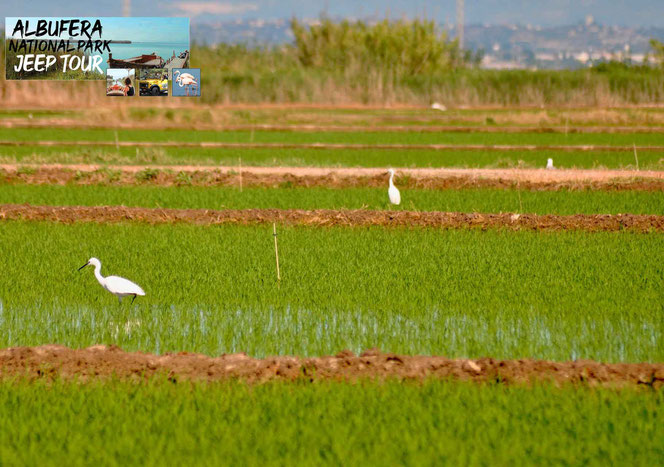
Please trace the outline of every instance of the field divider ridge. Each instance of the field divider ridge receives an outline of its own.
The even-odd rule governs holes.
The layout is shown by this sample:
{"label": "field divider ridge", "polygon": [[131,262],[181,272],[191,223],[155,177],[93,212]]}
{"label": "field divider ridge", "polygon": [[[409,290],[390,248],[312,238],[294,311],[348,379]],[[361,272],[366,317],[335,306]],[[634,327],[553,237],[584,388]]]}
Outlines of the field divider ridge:
{"label": "field divider ridge", "polygon": [[1,204],[0,209],[0,221],[44,221],[71,224],[81,222],[111,223],[134,222],[153,224],[167,224],[182,223],[200,225],[256,225],[276,223],[286,225],[318,227],[372,227],[462,229],[504,229],[514,231],[569,231],[610,232],[629,231],[641,233],[664,232],[664,215],[608,214],[545,215],[510,213],[476,213],[421,211],[332,210],[328,209],[311,210],[253,209],[229,210],[153,208],[114,206],[35,206],[27,204]]}
{"label": "field divider ridge", "polygon": [[[491,126],[473,125],[356,125],[349,123],[345,125],[339,124],[208,124],[201,122],[187,124],[183,123],[164,123],[154,124],[141,122],[141,128],[155,130],[187,129],[194,130],[287,132],[300,133],[319,132],[364,133],[474,133],[543,133],[570,134],[629,134],[634,133],[641,134],[664,133],[664,126],[645,126],[641,125],[629,126],[602,126],[598,125],[578,126],[550,125],[543,126],[529,125],[522,126],[513,124]],[[56,120],[42,119],[38,121],[22,119],[6,119],[0,122],[0,128],[32,128],[36,129],[49,128],[105,130],[112,129],[136,129],[136,122],[124,123],[113,122],[109,125],[78,120]]]}
{"label": "field divider ridge", "polygon": [[[571,152],[578,151],[583,152],[596,151],[619,152],[634,151],[634,145],[590,145],[586,144],[574,145],[534,145],[530,144],[520,145],[444,144],[372,144],[350,143],[277,143],[270,142],[262,143],[210,142],[144,141],[95,141],[87,140],[73,141],[69,140],[57,141],[52,140],[24,141],[0,140],[0,146],[31,146],[46,147],[69,146],[136,147],[166,147],[191,148],[244,149],[322,149],[345,150],[422,150],[445,151],[552,151]],[[664,146],[660,145],[635,146],[638,151],[664,151]]]}
{"label": "field divider ridge", "polygon": [[530,359],[504,360],[484,357],[477,359],[455,359],[438,356],[412,356],[381,352],[375,349],[364,351],[358,356],[346,349],[333,356],[303,358],[288,356],[278,356],[261,359],[251,357],[243,353],[222,355],[218,357],[187,353],[158,355],[139,352],[125,352],[115,346],[98,345],[82,349],[71,349],[58,345],[45,345],[38,347],[17,347],[0,350],[0,377],[27,377],[34,379],[74,378],[78,380],[103,380],[112,378],[131,379],[145,379],[161,375],[174,382],[179,379],[188,380],[220,381],[232,379],[253,383],[262,383],[270,381],[305,381],[379,379],[389,379],[423,381],[433,379],[448,379],[481,383],[520,384],[545,383],[583,385],[637,386],[660,388],[664,385],[664,363],[602,363],[588,360],[561,362]]}

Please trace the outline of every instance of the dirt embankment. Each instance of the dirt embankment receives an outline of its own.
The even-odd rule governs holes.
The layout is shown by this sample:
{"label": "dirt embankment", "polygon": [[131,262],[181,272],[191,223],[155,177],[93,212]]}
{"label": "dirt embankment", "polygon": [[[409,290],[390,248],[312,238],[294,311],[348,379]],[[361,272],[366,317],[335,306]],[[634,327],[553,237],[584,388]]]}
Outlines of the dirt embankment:
{"label": "dirt embankment", "polygon": [[[51,184],[104,184],[129,185],[146,183],[165,186],[178,185],[221,186],[306,187],[320,186],[333,188],[356,187],[385,187],[387,182],[387,171],[383,168],[274,167],[138,165],[52,164],[0,164],[0,180],[10,183]],[[617,190],[664,191],[664,171],[654,171],[575,169],[552,170],[536,169],[468,169],[446,168],[413,168],[409,169],[397,169],[396,184],[402,188],[438,189],[485,188],[536,190]]]}
{"label": "dirt embankment", "polygon": [[[250,168],[241,172],[220,169],[206,170],[183,170],[144,168],[140,171],[121,166],[117,169],[100,169],[76,170],[65,167],[37,167],[21,171],[17,166],[10,169],[0,168],[0,179],[5,183],[103,185],[126,186],[147,184],[157,186],[198,186],[263,187],[280,188],[303,187],[348,188],[361,187],[384,188],[386,177],[381,173],[354,174],[340,175],[333,171],[326,174],[296,174],[288,172],[257,172]],[[442,190],[465,189],[514,189],[532,191],[585,190],[620,191],[664,191],[664,178],[621,178],[578,180],[548,180],[504,178],[488,178],[469,175],[447,175],[443,172],[440,176],[424,175],[420,176],[398,175],[395,182],[403,189],[425,189]]]}
{"label": "dirt embankment", "polygon": [[98,346],[77,350],[55,345],[37,347],[22,347],[0,350],[0,377],[25,377],[32,379],[77,378],[81,380],[120,378],[139,381],[156,376],[164,376],[175,382],[182,380],[220,381],[234,379],[257,383],[274,380],[291,381],[350,380],[392,378],[406,380],[445,379],[491,383],[513,384],[551,381],[560,384],[568,383],[590,385],[635,386],[639,385],[661,388],[664,384],[664,364],[630,363],[608,364],[591,361],[557,362],[536,360],[456,359],[434,356],[405,356],[369,350],[358,356],[349,351],[343,351],[336,355],[313,358],[301,358],[285,356],[256,359],[243,354],[233,354],[216,357],[185,353],[158,355],[125,352],[116,347]]}
{"label": "dirt embankment", "polygon": [[525,144],[521,145],[505,144],[377,144],[351,143],[296,143],[262,142],[255,143],[210,141],[196,142],[170,141],[102,141],[80,140],[0,140],[0,146],[18,147],[25,146],[52,147],[72,146],[87,147],[108,147],[157,148],[161,147],[192,148],[243,149],[318,149],[341,150],[394,150],[405,151],[409,150],[454,151],[556,151],[567,152],[590,152],[594,151],[615,152],[630,152],[636,149],[640,151],[664,151],[664,146],[660,145],[626,146],[622,145],[541,145]]}
{"label": "dirt embankment", "polygon": [[6,204],[0,206],[0,220],[33,220],[68,223],[83,222],[141,222],[153,224],[184,223],[203,225],[213,225],[228,224],[245,225],[273,223],[319,227],[328,226],[365,227],[372,226],[395,227],[426,227],[448,229],[480,229],[499,228],[517,231],[556,231],[579,230],[592,232],[625,230],[643,233],[664,232],[664,216],[623,214],[611,215],[571,215],[567,216],[505,213],[496,214],[441,212],[348,210],[289,210],[267,209],[225,210],[145,208],[116,206],[41,206]]}
{"label": "dirt embankment", "polygon": [[[412,124],[405,125],[385,124],[356,124],[352,122],[341,124],[294,123],[290,124],[239,124],[196,122],[142,121],[132,121],[118,120],[105,123],[91,119],[58,117],[33,119],[19,118],[6,118],[0,121],[0,128],[26,128],[101,129],[106,130],[110,128],[121,129],[135,129],[139,124],[141,129],[163,130],[176,129],[230,131],[248,131],[305,132],[390,133],[536,133],[583,134],[647,134],[664,132],[664,127],[643,125],[590,125],[576,126],[554,125],[500,125],[458,124],[432,123],[424,125]],[[402,118],[411,122],[432,121],[431,117],[406,116]]]}

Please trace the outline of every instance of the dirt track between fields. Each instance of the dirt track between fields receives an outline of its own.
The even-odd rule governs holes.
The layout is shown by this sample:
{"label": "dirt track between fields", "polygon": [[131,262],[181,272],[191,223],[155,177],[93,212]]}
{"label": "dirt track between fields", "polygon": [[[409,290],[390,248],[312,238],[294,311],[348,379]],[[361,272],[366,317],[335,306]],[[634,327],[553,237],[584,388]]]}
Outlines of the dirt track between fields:
{"label": "dirt track between fields", "polygon": [[53,141],[49,140],[27,141],[0,140],[0,146],[28,146],[51,147],[68,146],[117,147],[143,147],[152,148],[161,147],[194,148],[239,149],[319,149],[342,150],[401,150],[466,151],[551,151],[574,152],[602,151],[609,152],[632,152],[635,148],[639,151],[664,151],[664,146],[660,145],[627,146],[613,145],[538,145],[526,144],[522,145],[478,144],[373,144],[351,143],[274,143],[270,142],[256,143],[216,142],[148,141],[107,141],[73,140]]}
{"label": "dirt track between fields", "polygon": [[579,230],[593,232],[626,230],[641,233],[664,232],[664,216],[623,214],[611,215],[584,215],[580,214],[567,216],[505,213],[495,214],[443,212],[349,210],[289,210],[267,209],[225,210],[144,208],[117,206],[40,206],[5,204],[0,206],[0,221],[21,220],[59,222],[63,223],[90,222],[104,223],[137,222],[152,224],[166,224],[183,223],[201,225],[219,225],[223,224],[250,225],[276,223],[280,224],[319,227],[337,226],[352,227],[380,226],[385,227],[425,227],[447,229],[482,229],[496,228],[518,231],[560,231]]}
{"label": "dirt track between fields", "polygon": [[[13,164],[0,164],[0,179],[12,183],[57,184],[69,183],[90,184],[104,183],[119,184],[149,183],[166,186],[174,184],[222,185],[235,186],[241,183],[246,186],[321,186],[337,188],[358,186],[377,187],[386,187],[387,173],[385,168],[277,167],[130,165],[60,164]],[[403,188],[453,189],[458,188],[512,188],[536,190],[586,189],[661,191],[664,184],[664,171],[607,170],[591,169],[468,169],[446,168],[402,168],[397,170],[396,183]]]}
{"label": "dirt track between fields", "polygon": [[[95,121],[78,119],[48,118],[41,118],[34,120],[23,118],[5,118],[0,123],[1,128],[37,128],[92,129],[135,129],[138,125],[145,130],[166,130],[175,129],[233,131],[319,132],[378,133],[386,132],[395,133],[550,133],[573,134],[643,134],[664,132],[664,127],[640,125],[595,125],[575,126],[553,125],[499,125],[491,126],[483,125],[419,124],[401,125],[385,124],[379,125],[327,124],[229,124],[198,122],[187,123],[181,122],[164,122],[154,123],[143,121],[115,121],[105,124]],[[404,117],[411,121],[418,121],[417,117]],[[430,121],[432,117],[423,117],[419,119]]]}
{"label": "dirt track between fields", "polygon": [[[232,171],[228,168],[220,169],[206,167],[201,170],[178,170],[174,168],[144,168],[138,173],[135,167],[120,167],[116,169],[102,169],[88,166],[58,167],[36,167],[27,171],[16,166],[6,169],[0,168],[0,179],[5,183],[22,183],[34,185],[107,185],[120,186],[149,185],[166,187],[187,185],[198,186],[212,186],[289,188],[296,187],[353,188],[357,187],[384,188],[386,177],[383,171],[358,171],[358,175],[344,174],[331,170],[326,173],[318,173],[295,175],[302,170],[295,168],[288,172],[263,170],[259,172],[251,168]],[[564,176],[557,180],[537,180],[537,176],[541,177],[548,174],[533,174],[532,179],[515,178],[517,174],[509,174],[505,177],[462,175],[446,175],[447,171],[441,171],[440,176],[424,175],[411,175],[412,171],[400,172],[394,180],[401,189],[420,189],[443,190],[478,188],[509,189],[536,191],[581,190],[625,191],[664,191],[664,178],[618,177],[603,179],[596,176],[587,180],[566,180]],[[463,171],[448,171],[457,174]]]}
{"label": "dirt track between fields", "polygon": [[77,350],[55,345],[46,345],[39,347],[19,347],[0,350],[0,378],[25,377],[31,380],[63,378],[83,381],[92,380],[124,379],[140,381],[157,376],[167,377],[171,382],[186,380],[220,381],[235,379],[253,383],[260,383],[274,380],[289,381],[303,381],[376,379],[381,380],[392,378],[404,380],[446,379],[487,383],[518,384],[548,381],[559,384],[627,386],[647,386],[658,388],[664,387],[664,364],[637,363],[604,364],[592,361],[558,362],[534,360],[502,360],[483,358],[473,360],[428,356],[412,356],[398,355],[371,350],[357,356],[346,350],[334,356],[302,358],[284,356],[255,359],[243,354],[232,354],[215,357],[185,353],[158,355],[125,352],[116,347],[98,346]]}

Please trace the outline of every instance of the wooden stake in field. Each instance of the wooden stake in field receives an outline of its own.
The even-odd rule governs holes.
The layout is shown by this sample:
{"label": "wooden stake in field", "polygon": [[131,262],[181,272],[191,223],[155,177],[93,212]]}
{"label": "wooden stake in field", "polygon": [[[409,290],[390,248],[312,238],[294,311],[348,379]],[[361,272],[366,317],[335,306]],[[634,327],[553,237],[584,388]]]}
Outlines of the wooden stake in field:
{"label": "wooden stake in field", "polygon": [[636,165],[636,170],[639,171],[639,165],[637,151],[635,143],[633,143],[633,147],[635,159]]}
{"label": "wooden stake in field", "polygon": [[275,251],[276,265],[277,277],[279,284],[280,282],[280,269],[279,264],[278,245],[277,240],[276,223],[273,223],[273,232]]}
{"label": "wooden stake in field", "polygon": [[239,180],[240,192],[242,192],[243,188],[242,169],[242,164],[241,157],[239,157]]}

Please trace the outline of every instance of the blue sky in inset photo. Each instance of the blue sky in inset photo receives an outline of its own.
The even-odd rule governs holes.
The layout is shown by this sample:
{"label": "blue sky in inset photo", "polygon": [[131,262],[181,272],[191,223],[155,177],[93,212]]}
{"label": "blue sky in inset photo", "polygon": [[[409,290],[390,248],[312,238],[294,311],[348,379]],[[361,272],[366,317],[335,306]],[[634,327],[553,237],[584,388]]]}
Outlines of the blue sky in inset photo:
{"label": "blue sky in inset photo", "polygon": [[107,79],[110,78],[114,80],[127,78],[125,77],[129,76],[134,79],[135,70],[131,69],[108,68],[106,71]]}
{"label": "blue sky in inset photo", "polygon": [[[41,19],[47,20],[74,19],[87,20],[93,23],[97,19],[101,19],[102,29],[102,39],[113,40],[129,40],[133,42],[166,42],[170,43],[183,42],[189,42],[189,19],[181,17],[77,17],[6,17],[5,22],[5,37],[9,38],[18,20],[29,20],[29,28],[34,31],[37,21]],[[60,35],[60,39],[68,39],[68,33]],[[93,40],[98,38],[93,36]]]}

